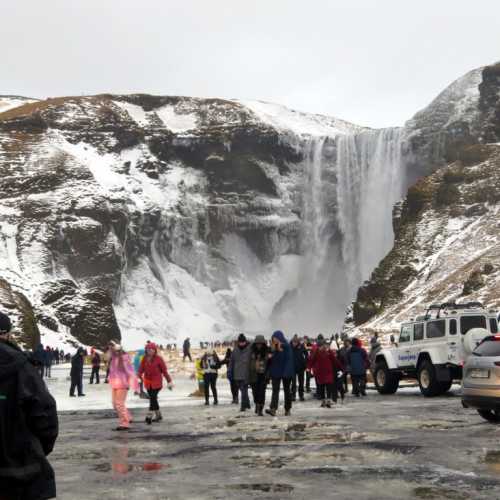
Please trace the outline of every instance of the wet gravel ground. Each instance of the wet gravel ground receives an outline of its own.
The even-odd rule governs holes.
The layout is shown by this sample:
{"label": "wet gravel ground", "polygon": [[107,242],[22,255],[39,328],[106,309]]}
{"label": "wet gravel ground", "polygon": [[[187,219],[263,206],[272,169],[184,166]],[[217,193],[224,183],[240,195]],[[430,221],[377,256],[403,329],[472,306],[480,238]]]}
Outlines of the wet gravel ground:
{"label": "wet gravel ground", "polygon": [[365,399],[347,398],[346,403],[330,409],[321,409],[316,400],[295,404],[291,417],[284,417],[282,408],[278,417],[258,417],[249,412],[242,414],[229,404],[206,407],[196,400],[191,406],[163,409],[164,421],[149,427],[143,422],[144,410],[132,410],[137,422],[129,433],[113,432],[116,421],[111,411],[88,411],[68,412],[60,414],[61,434],[50,460],[56,469],[59,498],[71,500],[86,499],[232,499],[236,498],[281,499],[289,498],[308,499],[344,498],[349,499],[466,499],[500,499],[500,427],[483,421],[474,411],[462,409],[458,389],[443,397],[428,399],[422,397],[417,389],[407,389],[393,396],[381,396],[372,391]]}

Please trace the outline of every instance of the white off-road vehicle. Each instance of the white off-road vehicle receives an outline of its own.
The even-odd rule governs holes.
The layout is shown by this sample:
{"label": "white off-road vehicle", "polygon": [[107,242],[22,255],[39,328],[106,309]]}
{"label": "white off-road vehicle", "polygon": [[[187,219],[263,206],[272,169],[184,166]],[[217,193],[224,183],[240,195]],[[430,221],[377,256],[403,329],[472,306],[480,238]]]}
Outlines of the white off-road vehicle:
{"label": "white off-road vehicle", "polygon": [[449,390],[453,381],[462,379],[462,368],[466,359],[483,338],[489,335],[498,333],[497,312],[485,309],[478,301],[460,304],[448,303],[431,305],[423,315],[402,324],[398,340],[391,336],[391,347],[382,349],[375,354],[372,368],[375,384],[379,394],[394,394],[398,389],[400,380],[406,378],[417,379],[423,395],[428,397],[440,395]]}

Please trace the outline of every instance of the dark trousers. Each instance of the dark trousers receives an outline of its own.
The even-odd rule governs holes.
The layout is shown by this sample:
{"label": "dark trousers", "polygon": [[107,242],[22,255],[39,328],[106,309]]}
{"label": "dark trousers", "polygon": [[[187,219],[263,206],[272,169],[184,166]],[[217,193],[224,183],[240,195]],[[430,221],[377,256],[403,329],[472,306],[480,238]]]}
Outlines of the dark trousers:
{"label": "dark trousers", "polygon": [[[318,384],[318,399],[322,400],[329,399],[333,399],[334,388],[334,384]],[[336,401],[336,396],[335,399]]]}
{"label": "dark trousers", "polygon": [[100,368],[99,366],[93,366],[92,369],[90,379],[90,384],[93,384],[94,382],[94,377],[96,380],[96,384],[99,384],[100,382],[100,376],[99,372]]}
{"label": "dark trousers", "polygon": [[152,411],[157,411],[159,410],[158,395],[161,389],[149,389],[147,390],[149,397],[149,410]]}
{"label": "dark trousers", "polygon": [[351,374],[352,386],[353,386],[352,393],[354,395],[366,395],[366,375],[355,375]]}
{"label": "dark trousers", "polygon": [[216,383],[217,381],[217,373],[204,373],[204,387],[205,399],[208,404],[209,400],[209,389],[211,389],[214,401],[214,404],[218,402]]}
{"label": "dark trousers", "polygon": [[76,388],[78,392],[78,396],[83,394],[83,389],[82,374],[78,375],[72,375],[71,378],[70,395],[73,396]]}
{"label": "dark trousers", "polygon": [[109,362],[106,368],[105,383],[108,383],[110,367],[110,366]]}
{"label": "dark trousers", "polygon": [[259,405],[264,406],[265,404],[265,397],[266,393],[267,381],[266,374],[257,374],[257,378],[256,382],[252,386],[252,392],[255,405]]}
{"label": "dark trousers", "polygon": [[51,365],[45,365],[45,376],[49,378],[51,378]]}
{"label": "dark trousers", "polygon": [[281,382],[283,382],[284,396],[284,406],[286,411],[290,410],[292,406],[291,390],[291,386],[292,378],[272,378],[272,396],[270,408],[274,410],[277,410],[279,403],[279,397]]}
{"label": "dark trousers", "polygon": [[43,379],[44,375],[44,366],[42,365],[37,365],[37,370],[39,373],[42,379]]}
{"label": "dark trousers", "polygon": [[238,403],[239,401],[239,388],[238,384],[235,380],[231,379],[229,380],[230,384],[230,387],[232,395],[233,401],[233,403]]}
{"label": "dark trousers", "polygon": [[185,361],[186,357],[192,362],[192,358],[190,352],[188,351],[184,351],[183,356],[183,361]]}
{"label": "dark trousers", "polygon": [[348,373],[344,372],[342,378],[342,384],[344,389],[344,393],[347,393],[349,389],[348,388]]}
{"label": "dark trousers", "polygon": [[305,372],[306,371],[302,370],[298,372],[297,372],[292,380],[292,385],[291,389],[292,395],[292,399],[294,400],[296,399],[297,389],[298,389],[299,398],[302,400],[304,397],[304,378]]}
{"label": "dark trousers", "polygon": [[241,408],[245,409],[250,408],[250,403],[248,393],[248,383],[245,381],[239,380],[235,382],[238,384],[239,391],[241,395]]}
{"label": "dark trousers", "polygon": [[335,380],[334,385],[334,393],[333,395],[334,401],[337,401],[337,397],[339,394],[342,400],[343,400],[345,396],[346,390],[345,392],[344,381],[344,376],[342,376],[342,377]]}
{"label": "dark trousers", "polygon": [[308,394],[311,390],[310,385],[310,383],[312,376],[310,371],[306,371],[305,377],[306,381],[305,384],[306,392],[308,392]]}

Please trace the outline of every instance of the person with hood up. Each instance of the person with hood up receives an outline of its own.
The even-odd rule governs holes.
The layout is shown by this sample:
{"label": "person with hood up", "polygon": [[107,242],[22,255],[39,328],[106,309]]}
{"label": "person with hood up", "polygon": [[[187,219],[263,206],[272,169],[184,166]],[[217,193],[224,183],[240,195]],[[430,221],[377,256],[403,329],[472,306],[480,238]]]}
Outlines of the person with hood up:
{"label": "person with hood up", "polygon": [[362,347],[361,342],[358,338],[352,338],[352,346],[349,352],[349,361],[352,383],[352,392],[355,397],[366,396],[366,371],[369,366],[369,362],[368,355],[365,349]]}
{"label": "person with hood up", "polygon": [[[133,363],[134,369],[138,377],[138,375],[140,366],[143,358],[145,354],[145,349],[142,349],[142,348],[137,350],[135,355],[133,359]],[[139,379],[139,392],[134,393],[137,395],[142,399],[148,399],[148,395],[147,394],[144,390],[144,385],[142,379]]]}
{"label": "person with hood up", "polygon": [[270,370],[269,370],[272,386],[272,395],[270,408],[266,409],[266,413],[275,417],[279,402],[279,395],[281,384],[283,384],[284,394],[284,398],[285,416],[290,416],[292,406],[291,387],[292,379],[295,373],[293,354],[292,350],[282,331],[275,331],[271,338]]}
{"label": "person with hood up", "polygon": [[[168,372],[167,367],[162,357],[158,355],[156,343],[148,343],[145,348],[145,355],[141,363],[139,370],[139,378],[141,378],[148,393],[150,402],[149,407],[149,411],[144,421],[149,425],[153,422],[158,422],[162,420],[158,399],[158,395],[163,386],[162,380],[165,378],[167,382],[169,391],[173,389],[173,384],[171,376]],[[155,417],[153,420],[153,412]]]}
{"label": "person with hood up", "polygon": [[204,383],[205,405],[209,405],[209,391],[211,388],[213,399],[213,404],[217,406],[218,402],[216,383],[218,375],[218,369],[220,368],[221,364],[215,349],[213,349],[209,352],[205,353],[201,360],[201,366],[203,370]]}
{"label": "person with hood up", "polygon": [[321,407],[331,408],[332,400],[336,403],[337,397],[337,392],[335,386],[338,372],[343,370],[343,367],[337,358],[334,352],[323,339],[318,339],[317,343],[317,347],[311,356],[310,362],[313,369],[318,387],[319,398],[321,401]]}
{"label": "person with hood up", "polygon": [[301,339],[295,334],[291,341],[291,345],[294,357],[294,363],[295,373],[292,380],[292,385],[291,389],[292,393],[292,401],[296,401],[297,389],[300,401],[304,401],[304,379],[308,358],[308,353]]}
{"label": "person with hood up", "polygon": [[255,407],[255,413],[259,416],[263,416],[263,412],[265,404],[265,397],[268,378],[268,371],[269,349],[266,341],[263,335],[257,335],[251,346],[250,369],[249,381],[251,385]]}
{"label": "person with hood up", "polygon": [[112,392],[112,399],[113,407],[118,414],[119,424],[115,431],[125,431],[129,430],[132,417],[126,406],[126,400],[129,389],[138,390],[138,383],[136,374],[129,356],[118,343],[110,342],[109,347],[110,347],[109,376],[109,382]]}
{"label": "person with hood up", "polygon": [[86,354],[86,350],[80,346],[74,355],[71,359],[71,365],[70,376],[71,380],[70,393],[69,392],[70,397],[74,397],[75,388],[77,389],[79,398],[85,396],[83,392],[83,374],[84,358]]}
{"label": "person with hood up", "polygon": [[96,381],[96,384],[100,384],[100,370],[101,358],[97,350],[93,349],[92,350],[91,363],[92,369],[90,378],[89,383],[92,384],[94,383],[94,377]]}
{"label": "person with hood up", "polygon": [[232,354],[229,367],[233,378],[238,387],[241,397],[241,404],[240,411],[243,412],[251,408],[248,393],[248,388],[250,373],[250,367],[251,347],[244,334],[242,332],[238,337],[236,346]]}
{"label": "person with hood up", "polygon": [[51,453],[58,435],[58,420],[56,404],[40,377],[37,369],[10,337],[11,326],[10,317],[0,312],[0,499],[44,500],[56,497],[56,485],[54,471],[46,457]]}

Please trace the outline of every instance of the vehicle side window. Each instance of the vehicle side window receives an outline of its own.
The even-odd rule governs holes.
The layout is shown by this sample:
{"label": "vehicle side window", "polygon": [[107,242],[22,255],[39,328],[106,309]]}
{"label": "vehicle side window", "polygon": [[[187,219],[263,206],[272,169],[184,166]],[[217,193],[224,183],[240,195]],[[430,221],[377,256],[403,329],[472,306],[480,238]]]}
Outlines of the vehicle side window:
{"label": "vehicle side window", "polygon": [[457,320],[455,319],[450,319],[449,324],[449,334],[452,335],[456,335],[457,333]]}
{"label": "vehicle side window", "polygon": [[494,318],[490,318],[490,333],[493,334],[497,334],[498,332],[498,323],[496,319]]}
{"label": "vehicle side window", "polygon": [[437,320],[435,321],[428,321],[426,329],[426,338],[436,338],[445,336],[445,332],[446,320]]}
{"label": "vehicle side window", "polygon": [[418,323],[414,325],[414,341],[423,340],[424,336],[424,324],[422,323]]}
{"label": "vehicle side window", "polygon": [[465,335],[470,329],[477,328],[481,328],[485,329],[487,328],[486,324],[486,320],[485,316],[462,316],[460,319],[460,330],[462,335]]}
{"label": "vehicle side window", "polygon": [[401,329],[399,340],[400,343],[409,342],[411,341],[411,335],[413,331],[413,325],[403,325]]}

